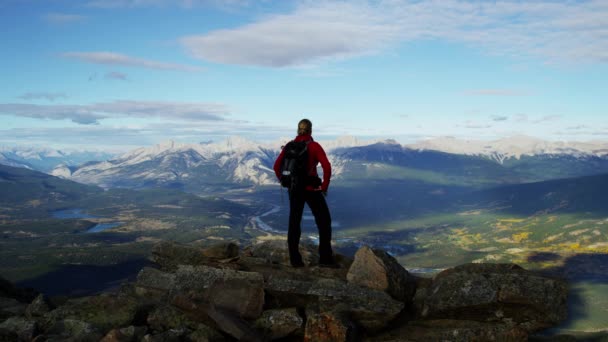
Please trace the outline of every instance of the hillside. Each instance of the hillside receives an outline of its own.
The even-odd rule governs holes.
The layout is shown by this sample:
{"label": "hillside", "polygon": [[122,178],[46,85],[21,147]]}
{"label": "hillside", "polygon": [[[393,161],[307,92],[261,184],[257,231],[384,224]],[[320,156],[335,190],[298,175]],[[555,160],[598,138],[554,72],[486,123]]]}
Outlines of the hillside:
{"label": "hillside", "polygon": [[461,198],[461,204],[483,206],[483,203],[494,203],[498,206],[503,206],[502,212],[527,216],[542,212],[547,213],[571,214],[582,213],[592,213],[598,216],[608,216],[608,208],[606,204],[608,200],[608,173],[590,176],[560,179],[523,184],[510,185],[474,192]]}
{"label": "hillside", "polygon": [[0,203],[10,206],[27,204],[34,206],[55,201],[65,201],[81,199],[104,191],[96,186],[86,185],[69,180],[63,179],[39,172],[22,168],[18,168],[4,165],[0,165]]}

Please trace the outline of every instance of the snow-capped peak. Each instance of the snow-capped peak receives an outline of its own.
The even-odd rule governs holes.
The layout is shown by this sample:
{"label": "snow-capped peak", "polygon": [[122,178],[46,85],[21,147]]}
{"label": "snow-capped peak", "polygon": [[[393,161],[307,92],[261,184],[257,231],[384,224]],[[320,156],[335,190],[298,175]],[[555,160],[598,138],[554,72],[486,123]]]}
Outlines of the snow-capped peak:
{"label": "snow-capped peak", "polygon": [[595,143],[552,141],[547,141],[536,138],[523,135],[518,135],[512,137],[489,141],[466,139],[458,139],[454,137],[443,137],[428,139],[412,144],[406,146],[410,148],[422,150],[435,150],[449,153],[475,155],[484,155],[493,158],[500,162],[512,157],[519,158],[524,155],[559,154],[567,154],[577,156],[587,155],[602,156],[608,155],[608,143]]}

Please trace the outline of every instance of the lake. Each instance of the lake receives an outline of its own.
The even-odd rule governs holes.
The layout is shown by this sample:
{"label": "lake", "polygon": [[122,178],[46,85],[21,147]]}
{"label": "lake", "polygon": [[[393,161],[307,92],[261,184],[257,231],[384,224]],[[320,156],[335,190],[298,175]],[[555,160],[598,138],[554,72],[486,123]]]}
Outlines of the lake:
{"label": "lake", "polygon": [[[84,219],[101,218],[98,216],[94,216],[87,213],[82,209],[66,209],[62,210],[53,211],[52,215],[54,218],[65,219]],[[94,226],[86,231],[85,233],[96,233],[119,226],[123,222],[112,222],[108,223],[99,223]]]}

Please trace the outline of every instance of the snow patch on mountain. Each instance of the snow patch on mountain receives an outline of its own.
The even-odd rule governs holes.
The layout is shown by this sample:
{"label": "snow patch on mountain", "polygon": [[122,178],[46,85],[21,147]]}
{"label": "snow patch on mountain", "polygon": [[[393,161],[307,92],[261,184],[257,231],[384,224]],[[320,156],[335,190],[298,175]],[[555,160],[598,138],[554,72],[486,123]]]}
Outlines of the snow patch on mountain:
{"label": "snow patch on mountain", "polygon": [[422,150],[432,150],[455,154],[478,155],[485,156],[501,163],[510,158],[514,158],[519,159],[523,156],[547,155],[570,155],[576,157],[585,157],[592,156],[603,157],[608,155],[608,143],[602,142],[576,142],[554,141],[547,141],[527,136],[520,135],[507,138],[491,141],[460,139],[452,137],[444,137],[429,139],[405,146],[413,149]]}
{"label": "snow patch on mountain", "polygon": [[62,163],[53,169],[50,173],[51,175],[62,178],[67,179],[71,178],[72,172],[72,171],[68,165],[64,163]]}

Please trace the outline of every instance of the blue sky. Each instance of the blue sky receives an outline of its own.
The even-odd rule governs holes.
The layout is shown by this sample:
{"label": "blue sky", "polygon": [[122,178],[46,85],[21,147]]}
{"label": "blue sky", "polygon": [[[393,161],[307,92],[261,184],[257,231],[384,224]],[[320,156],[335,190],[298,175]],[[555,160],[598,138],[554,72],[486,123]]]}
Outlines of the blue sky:
{"label": "blue sky", "polygon": [[298,119],[311,118],[317,140],[349,135],[365,138],[393,138],[404,143],[437,136],[452,136],[471,139],[495,139],[523,134],[550,140],[608,141],[608,1],[443,1],[369,0],[344,1],[234,0],[47,0],[0,0],[0,145],[42,145],[60,148],[73,147],[124,149],[152,144],[169,139],[185,142],[217,140],[236,135],[261,142],[294,135]]}

